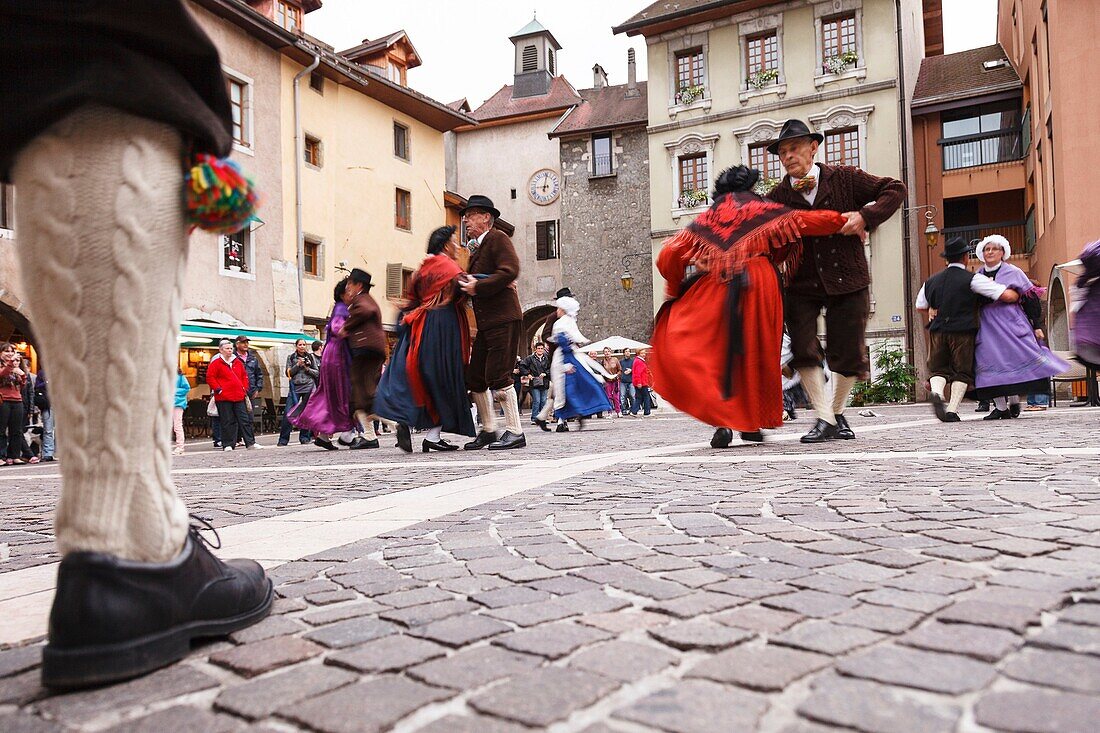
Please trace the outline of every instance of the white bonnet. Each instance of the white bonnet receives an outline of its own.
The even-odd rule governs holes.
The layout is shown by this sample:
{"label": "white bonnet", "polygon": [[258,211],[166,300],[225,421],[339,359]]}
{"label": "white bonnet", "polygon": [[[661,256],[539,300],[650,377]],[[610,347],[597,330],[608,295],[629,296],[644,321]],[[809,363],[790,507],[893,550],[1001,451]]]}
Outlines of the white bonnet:
{"label": "white bonnet", "polygon": [[1004,260],[1007,261],[1012,252],[1009,242],[1004,236],[998,234],[994,234],[986,237],[979,242],[975,250],[975,256],[980,260],[984,260],[983,252],[986,245],[991,243],[1000,246],[1004,252]]}
{"label": "white bonnet", "polygon": [[566,296],[557,299],[554,304],[556,308],[560,308],[565,311],[568,316],[575,317],[579,313],[580,303],[574,298]]}

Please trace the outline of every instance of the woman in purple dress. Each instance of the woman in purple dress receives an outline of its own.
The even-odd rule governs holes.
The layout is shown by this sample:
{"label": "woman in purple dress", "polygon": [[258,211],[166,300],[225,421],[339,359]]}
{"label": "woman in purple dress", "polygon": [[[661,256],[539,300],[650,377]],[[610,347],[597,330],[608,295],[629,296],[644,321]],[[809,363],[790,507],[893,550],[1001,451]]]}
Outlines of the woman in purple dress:
{"label": "woman in purple dress", "polygon": [[1100,369],[1100,240],[1087,244],[1080,256],[1083,269],[1076,282],[1073,300],[1075,310],[1073,324],[1074,346],[1078,360],[1095,369]]}
{"label": "woman in purple dress", "polygon": [[1002,235],[990,235],[978,244],[974,254],[986,263],[979,273],[1017,291],[1020,295],[1019,303],[990,302],[982,306],[976,345],[975,389],[970,393],[976,400],[993,400],[994,408],[984,420],[1010,419],[1019,415],[1019,396],[1023,394],[1050,394],[1050,377],[1068,370],[1071,366],[1056,356],[1039,341],[1043,334],[1039,320],[1040,300],[1045,290],[1034,285],[1022,270],[1006,261],[1012,253],[1009,242]]}
{"label": "woman in purple dress", "polygon": [[321,358],[318,386],[307,403],[295,414],[291,414],[289,420],[296,427],[314,432],[314,444],[327,450],[338,450],[333,441],[335,434],[355,429],[357,423],[352,414],[350,406],[351,388],[349,372],[350,356],[345,339],[338,336],[348,315],[346,287],[349,278],[343,278],[334,289],[334,305],[326,331],[326,339]]}

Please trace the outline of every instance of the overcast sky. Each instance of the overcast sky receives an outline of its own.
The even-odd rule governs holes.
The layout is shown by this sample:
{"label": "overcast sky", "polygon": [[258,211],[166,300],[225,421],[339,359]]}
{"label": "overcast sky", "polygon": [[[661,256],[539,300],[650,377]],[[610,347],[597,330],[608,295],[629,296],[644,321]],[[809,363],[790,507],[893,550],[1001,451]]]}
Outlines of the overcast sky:
{"label": "overcast sky", "polygon": [[[563,47],[559,57],[559,69],[578,89],[592,86],[592,65],[598,62],[607,70],[611,84],[625,83],[627,48],[634,47],[638,54],[638,80],[646,77],[646,45],[643,38],[612,34],[611,27],[619,24],[650,3],[646,0],[556,0],[552,3],[529,0],[470,0],[462,4],[451,0],[406,0],[400,3],[384,3],[373,0],[324,0],[322,8],[305,17],[305,31],[340,50],[400,29],[407,31],[424,64],[408,73],[410,86],[446,103],[466,96],[475,107],[512,80],[514,47],[507,38],[529,22],[534,11]],[[995,43],[996,0],[943,0],[946,51],[950,53]]]}

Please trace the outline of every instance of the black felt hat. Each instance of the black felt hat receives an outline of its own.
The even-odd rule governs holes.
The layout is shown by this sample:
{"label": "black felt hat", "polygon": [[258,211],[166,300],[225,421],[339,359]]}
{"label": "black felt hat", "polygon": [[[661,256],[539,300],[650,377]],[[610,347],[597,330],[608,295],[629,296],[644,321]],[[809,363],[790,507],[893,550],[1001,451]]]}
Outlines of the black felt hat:
{"label": "black felt hat", "polygon": [[799,119],[790,119],[785,122],[781,130],[778,138],[769,144],[767,148],[768,152],[774,155],[778,155],[778,147],[780,143],[785,140],[804,137],[808,137],[820,144],[823,140],[823,136],[818,133],[811,132],[807,125]]}
{"label": "black felt hat", "polygon": [[567,286],[556,291],[555,296],[556,298],[567,297],[575,297],[568,286]]}
{"label": "black felt hat", "polygon": [[945,259],[954,259],[970,252],[970,246],[966,240],[960,237],[951,237],[946,243],[941,255]]}
{"label": "black felt hat", "polygon": [[499,218],[500,214],[499,210],[495,208],[491,199],[486,196],[476,194],[469,197],[465,206],[460,211],[460,216],[465,215],[466,212],[472,209],[479,209],[489,212],[495,218]]}
{"label": "black felt hat", "polygon": [[373,286],[371,281],[372,279],[370,273],[358,268],[353,268],[349,275],[349,280],[363,285],[364,289],[369,289]]}

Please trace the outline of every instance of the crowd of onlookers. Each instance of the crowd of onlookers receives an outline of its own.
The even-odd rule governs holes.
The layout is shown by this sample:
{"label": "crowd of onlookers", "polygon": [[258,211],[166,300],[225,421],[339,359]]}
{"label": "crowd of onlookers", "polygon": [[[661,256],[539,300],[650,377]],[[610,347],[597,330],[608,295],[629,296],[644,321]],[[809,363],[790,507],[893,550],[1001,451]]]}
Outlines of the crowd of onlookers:
{"label": "crowd of onlookers", "polygon": [[43,369],[32,374],[30,363],[11,343],[3,341],[0,345],[0,465],[31,464],[55,461],[54,421],[49,399],[48,382]]}

